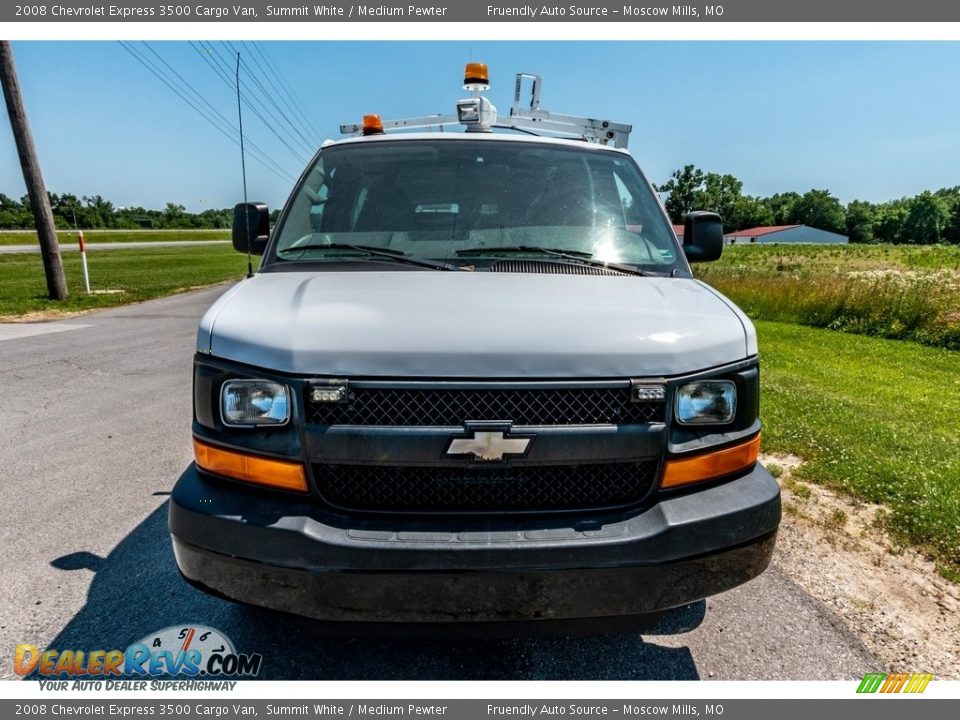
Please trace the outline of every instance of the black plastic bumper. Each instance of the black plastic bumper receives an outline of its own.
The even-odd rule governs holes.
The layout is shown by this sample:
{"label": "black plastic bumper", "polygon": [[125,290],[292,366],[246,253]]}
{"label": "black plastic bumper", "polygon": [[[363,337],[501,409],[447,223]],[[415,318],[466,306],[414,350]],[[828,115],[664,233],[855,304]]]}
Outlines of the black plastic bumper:
{"label": "black plastic bumper", "polygon": [[180,478],[171,497],[169,521],[178,567],[189,582],[228,598],[324,620],[378,622],[488,622],[610,617],[648,613],[682,605],[742,584],[761,573],[769,563],[780,518],[779,485],[759,464],[752,472],[736,480],[661,500],[647,510],[624,516],[596,519],[430,522],[419,523],[343,518],[300,498],[264,493],[205,479],[191,466]]}

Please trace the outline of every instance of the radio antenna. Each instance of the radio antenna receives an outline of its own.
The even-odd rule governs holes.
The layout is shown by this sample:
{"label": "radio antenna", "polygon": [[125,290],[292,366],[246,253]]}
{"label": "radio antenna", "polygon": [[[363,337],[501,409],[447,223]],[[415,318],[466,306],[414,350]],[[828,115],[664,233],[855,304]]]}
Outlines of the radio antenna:
{"label": "radio antenna", "polygon": [[247,277],[253,277],[250,226],[250,213],[247,207],[248,203],[245,164],[244,135],[243,133],[241,99],[239,74],[240,70],[240,53],[238,50],[236,64],[236,86],[240,142],[243,189],[243,196],[245,208],[244,217],[247,242]]}

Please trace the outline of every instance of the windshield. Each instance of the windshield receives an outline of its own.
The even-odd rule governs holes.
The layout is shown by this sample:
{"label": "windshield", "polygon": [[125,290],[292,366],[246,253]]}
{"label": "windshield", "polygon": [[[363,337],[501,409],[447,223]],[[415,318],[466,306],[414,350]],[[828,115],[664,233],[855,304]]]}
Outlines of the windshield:
{"label": "windshield", "polygon": [[623,154],[594,149],[523,142],[406,139],[335,146],[322,151],[284,216],[267,262],[323,262],[364,257],[381,261],[388,255],[443,261],[480,268],[509,253],[511,258],[527,256],[556,261],[577,260],[632,265],[656,273],[687,269],[679,256],[679,247],[651,189],[631,159]]}

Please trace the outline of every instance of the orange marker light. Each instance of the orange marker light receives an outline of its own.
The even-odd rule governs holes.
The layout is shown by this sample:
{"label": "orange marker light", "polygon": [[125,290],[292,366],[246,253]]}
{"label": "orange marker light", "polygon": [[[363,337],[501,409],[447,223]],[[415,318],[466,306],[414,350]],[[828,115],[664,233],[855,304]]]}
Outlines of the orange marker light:
{"label": "orange marker light", "polygon": [[489,75],[486,63],[472,62],[466,64],[464,76],[464,89],[473,90],[485,90],[489,88]]}
{"label": "orange marker light", "polygon": [[380,115],[376,114],[369,114],[363,116],[362,134],[366,136],[367,135],[380,134],[384,133],[384,129]]}
{"label": "orange marker light", "polygon": [[661,482],[661,489],[667,489],[682,486],[692,483],[721,477],[750,467],[757,462],[761,436],[756,437],[744,443],[731,447],[698,455],[694,457],[667,461]]}
{"label": "orange marker light", "polygon": [[254,456],[209,445],[194,438],[193,443],[197,466],[212,473],[238,480],[291,491],[304,492],[308,489],[303,464]]}

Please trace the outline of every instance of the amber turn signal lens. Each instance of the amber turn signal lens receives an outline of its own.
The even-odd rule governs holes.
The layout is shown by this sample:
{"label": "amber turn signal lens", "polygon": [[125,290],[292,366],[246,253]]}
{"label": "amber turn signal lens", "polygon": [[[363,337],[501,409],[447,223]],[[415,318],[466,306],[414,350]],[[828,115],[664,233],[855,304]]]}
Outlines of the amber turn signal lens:
{"label": "amber turn signal lens", "polygon": [[290,491],[307,492],[307,485],[303,464],[249,455],[208,445],[194,438],[193,443],[197,466],[204,470],[229,478]]}
{"label": "amber turn signal lens", "polygon": [[661,489],[667,489],[725,476],[750,467],[757,462],[761,437],[758,435],[751,440],[741,444],[688,458],[667,461],[661,482]]}

